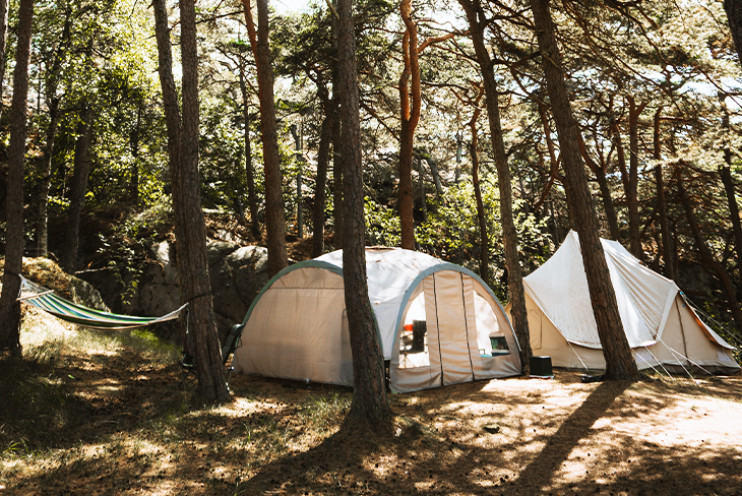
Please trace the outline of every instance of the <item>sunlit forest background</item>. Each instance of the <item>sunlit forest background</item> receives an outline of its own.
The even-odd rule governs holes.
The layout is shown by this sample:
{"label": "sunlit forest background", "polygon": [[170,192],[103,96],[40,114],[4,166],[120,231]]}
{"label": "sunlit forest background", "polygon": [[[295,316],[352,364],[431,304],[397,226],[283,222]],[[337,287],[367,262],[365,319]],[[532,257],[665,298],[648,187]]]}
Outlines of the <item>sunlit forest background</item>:
{"label": "sunlit forest background", "polygon": [[[742,141],[742,74],[721,0],[686,0],[649,2],[554,2],[552,6],[575,115],[582,134],[581,146],[601,224],[601,237],[618,240],[646,265],[676,281],[723,335],[734,340],[734,315],[741,297],[742,241],[739,213]],[[89,160],[90,172],[84,194],[79,258],[66,265],[68,271],[114,265],[132,287],[150,242],[170,236],[172,219],[166,133],[151,4],[136,0],[38,0],[35,6],[29,82],[29,119],[24,214],[27,255],[64,259],[65,233],[79,162]],[[454,1],[414,1],[420,69],[420,121],[414,133],[413,186],[416,248],[481,273],[503,301],[508,301],[497,182],[481,77],[462,7]],[[233,0],[203,0],[197,3],[200,92],[200,148],[201,200],[211,222],[219,223],[226,239],[244,244],[262,244],[265,212],[263,163],[255,66],[241,4]],[[330,154],[326,180],[317,176],[320,151],[333,151],[333,133],[322,128],[333,111],[332,73],[334,69],[332,11],[319,0],[295,10],[280,9],[272,14],[270,31],[287,240],[297,245],[290,255],[309,259],[315,209],[324,211],[324,252],[340,247],[334,234],[342,212],[335,208],[338,181]],[[560,154],[529,9],[519,0],[483,2],[488,24],[484,37],[494,63],[505,144],[510,166],[521,262],[527,275],[549,258],[571,228],[560,168]],[[361,107],[367,245],[400,245],[398,199],[404,28],[397,3],[387,0],[359,0],[356,15]],[[0,120],[0,195],[6,195],[7,158],[18,1],[10,1],[9,30],[2,87],[3,111]],[[176,84],[179,77],[178,10],[170,2]],[[477,193],[481,193],[485,230],[478,221]],[[323,205],[315,200],[322,187]]]}

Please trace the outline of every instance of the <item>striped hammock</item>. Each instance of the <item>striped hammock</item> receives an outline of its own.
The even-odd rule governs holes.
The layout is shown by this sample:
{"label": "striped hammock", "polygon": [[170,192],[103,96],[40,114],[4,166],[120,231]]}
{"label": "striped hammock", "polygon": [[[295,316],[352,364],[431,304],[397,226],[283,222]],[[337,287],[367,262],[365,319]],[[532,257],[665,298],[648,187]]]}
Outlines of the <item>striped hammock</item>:
{"label": "striped hammock", "polygon": [[122,315],[89,308],[75,303],[57,295],[51,290],[22,278],[21,294],[18,300],[29,304],[61,319],[88,328],[106,330],[125,330],[149,327],[155,324],[176,319],[180,313],[187,305],[182,306],[174,311],[159,317],[141,317]]}

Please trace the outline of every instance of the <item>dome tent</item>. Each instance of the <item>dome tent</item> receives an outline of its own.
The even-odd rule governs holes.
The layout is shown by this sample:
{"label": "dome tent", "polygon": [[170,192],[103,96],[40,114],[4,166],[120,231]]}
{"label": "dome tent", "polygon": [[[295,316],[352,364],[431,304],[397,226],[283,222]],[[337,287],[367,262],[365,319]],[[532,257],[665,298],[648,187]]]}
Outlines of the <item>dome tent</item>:
{"label": "dome tent", "polygon": [[[517,340],[498,300],[485,284],[472,271],[418,252],[394,248],[366,248],[366,257],[369,297],[374,313],[384,358],[389,361],[391,390],[395,392],[405,392],[479,379],[519,375],[521,367]],[[353,385],[353,372],[342,273],[342,251],[339,250],[286,268],[269,281],[255,300],[245,318],[240,347],[235,352],[235,370],[273,377],[346,385]]]}
{"label": "dome tent", "polygon": [[[618,242],[601,239],[617,300],[619,311],[628,342],[639,369],[696,366],[715,372],[740,369],[732,355],[733,347],[699,319],[674,282],[644,266]],[[590,299],[577,232],[571,231],[554,255],[538,269],[524,279],[524,286],[531,344],[534,354],[551,355],[553,365],[572,368],[605,369],[605,363]]]}

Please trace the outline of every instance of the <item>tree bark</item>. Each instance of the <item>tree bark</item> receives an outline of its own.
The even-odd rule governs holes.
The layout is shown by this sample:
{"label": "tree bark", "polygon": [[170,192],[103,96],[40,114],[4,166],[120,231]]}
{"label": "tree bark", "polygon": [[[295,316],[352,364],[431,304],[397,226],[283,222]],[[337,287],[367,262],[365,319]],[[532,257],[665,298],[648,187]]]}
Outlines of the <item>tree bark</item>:
{"label": "tree bark", "polygon": [[327,89],[321,82],[317,88],[326,114],[321,126],[317,163],[317,170],[312,218],[313,231],[312,236],[312,257],[318,257],[324,253],[324,234],[327,172],[335,117],[333,113],[334,104],[329,98]]}
{"label": "tree bark", "polygon": [[661,107],[657,109],[654,118],[654,133],[653,140],[654,144],[653,157],[658,162],[655,168],[655,177],[657,196],[657,205],[662,244],[663,264],[663,272],[665,276],[671,279],[675,279],[674,266],[674,253],[667,214],[667,208],[663,175],[663,168],[659,160],[661,160],[661,137],[660,133]]}
{"label": "tree bark", "polygon": [[66,272],[72,273],[79,268],[78,260],[79,242],[81,219],[91,166],[90,152],[93,136],[93,114],[91,105],[87,103],[81,114],[77,130],[78,136],[75,145],[74,167],[70,195],[70,203],[65,230],[65,242],[61,259],[61,264]]}
{"label": "tree bark", "polygon": [[548,91],[557,127],[568,198],[574,213],[575,228],[578,234],[591,300],[606,363],[606,379],[638,379],[638,371],[622,326],[616,298],[599,235],[597,217],[579,148],[578,128],[573,116],[559,50],[556,42],[555,29],[549,8],[549,0],[530,0]]}
{"label": "tree bark", "polygon": [[2,115],[3,108],[2,99],[4,84],[3,86],[6,67],[7,57],[7,44],[8,24],[9,0],[0,0],[0,118]]}
{"label": "tree bark", "polygon": [[481,278],[488,284],[491,284],[489,266],[489,240],[483,199],[479,175],[479,169],[480,167],[478,149],[478,135],[477,122],[481,113],[481,109],[479,105],[479,97],[475,103],[473,116],[469,123],[471,132],[470,155],[472,162],[472,181],[474,190],[477,213],[477,217],[480,233],[480,251],[479,255],[480,273]]}
{"label": "tree bark", "polygon": [[48,101],[49,115],[49,124],[46,133],[46,140],[39,170],[41,178],[40,191],[39,197],[36,199],[37,205],[37,214],[35,236],[35,256],[46,257],[48,253],[48,208],[49,194],[51,183],[51,169],[56,135],[60,117],[59,112],[59,99],[55,96]]}
{"label": "tree bark", "polygon": [[33,0],[20,0],[18,20],[16,51],[16,64],[13,79],[13,93],[11,105],[10,139],[8,151],[8,172],[6,204],[7,219],[6,224],[5,257],[2,292],[0,296],[0,350],[8,350],[14,354],[21,355],[21,347],[19,339],[20,329],[20,304],[17,300],[20,291],[24,240],[23,205],[23,186],[26,134],[26,104],[28,92],[28,72],[33,15]]}
{"label": "tree bark", "polygon": [[204,403],[218,403],[228,401],[229,395],[222,366],[221,351],[214,319],[206,246],[206,230],[200,202],[198,163],[199,110],[198,93],[198,60],[197,56],[195,0],[181,0],[179,4],[181,16],[181,51],[183,74],[183,113],[182,121],[179,114],[172,69],[168,23],[164,0],[154,0],[158,49],[160,65],[159,70],[165,103],[168,143],[175,223],[178,275],[181,301],[188,304],[187,319],[195,356],[200,398]]}
{"label": "tree bark", "polygon": [[245,171],[247,187],[248,205],[248,209],[250,213],[250,231],[254,239],[258,241],[262,239],[262,235],[259,218],[258,204],[255,183],[255,177],[252,154],[252,148],[250,138],[250,128],[249,99],[247,87],[244,61],[240,57],[240,89],[243,102],[244,134]]}
{"label": "tree bark", "polygon": [[266,215],[266,231],[268,254],[268,272],[271,277],[288,265],[285,235],[286,229],[284,201],[282,195],[282,176],[279,158],[274,99],[273,78],[269,40],[269,21],[267,0],[256,0],[258,18],[257,33],[253,20],[250,0],[242,0],[252,49],[256,62],[260,108],[265,181]]}
{"label": "tree bark", "polygon": [[338,22],[338,82],[337,93],[340,100],[340,117],[342,121],[344,176],[344,207],[346,212],[343,247],[343,265],[345,296],[354,370],[354,389],[350,417],[372,426],[381,426],[391,418],[391,411],[385,388],[383,354],[378,340],[375,321],[368,294],[365,257],[365,237],[362,164],[360,138],[359,93],[352,12],[353,0],[337,0]]}
{"label": "tree bark", "polygon": [[401,125],[400,136],[399,177],[399,206],[401,229],[401,248],[415,250],[414,222],[414,206],[412,174],[414,135],[420,116],[421,100],[420,73],[418,55],[418,47],[417,26],[411,16],[412,7],[411,0],[401,0],[400,11],[405,27],[402,44],[404,66],[398,85],[400,97]]}
{"label": "tree bark", "polygon": [[648,102],[637,104],[632,96],[628,96],[629,108],[629,170],[626,193],[629,216],[630,240],[630,252],[639,259],[643,261],[644,255],[641,243],[640,224],[638,198],[638,171],[639,167],[638,120],[641,114]]}
{"label": "tree bark", "polygon": [[583,139],[580,139],[580,146],[582,157],[595,175],[598,184],[600,189],[605,213],[611,239],[618,240],[620,235],[617,217],[607,176],[605,167],[601,164],[596,163],[589,155]]}
{"label": "tree bark", "polygon": [[518,252],[518,240],[512,207],[512,195],[511,178],[507,155],[505,151],[498,100],[498,90],[492,62],[484,41],[484,32],[487,22],[479,0],[458,0],[466,12],[477,60],[482,73],[494,160],[498,175],[498,184],[500,196],[500,210],[505,260],[508,277],[508,287],[511,305],[512,322],[521,347],[521,359],[524,372],[528,373],[531,352],[530,340],[520,262]]}

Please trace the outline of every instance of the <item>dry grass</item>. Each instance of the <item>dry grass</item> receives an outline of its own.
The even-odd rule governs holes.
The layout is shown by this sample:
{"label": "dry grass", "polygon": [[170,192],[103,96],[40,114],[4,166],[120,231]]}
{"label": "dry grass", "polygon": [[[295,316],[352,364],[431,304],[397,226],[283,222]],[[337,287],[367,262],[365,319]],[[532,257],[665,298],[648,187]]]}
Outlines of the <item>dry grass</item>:
{"label": "dry grass", "polygon": [[558,371],[555,380],[521,379],[483,381],[393,397],[394,433],[370,436],[342,423],[351,399],[347,389],[240,376],[232,377],[233,402],[225,406],[205,409],[192,407],[192,378],[180,389],[181,371],[175,366],[177,352],[159,344],[150,335],[110,335],[69,329],[32,311],[26,314],[23,336],[24,360],[0,359],[0,495],[110,494],[115,495],[310,494],[471,494],[742,495],[742,401],[742,377],[699,380],[657,378],[637,383],[581,384],[577,373]]}

